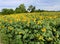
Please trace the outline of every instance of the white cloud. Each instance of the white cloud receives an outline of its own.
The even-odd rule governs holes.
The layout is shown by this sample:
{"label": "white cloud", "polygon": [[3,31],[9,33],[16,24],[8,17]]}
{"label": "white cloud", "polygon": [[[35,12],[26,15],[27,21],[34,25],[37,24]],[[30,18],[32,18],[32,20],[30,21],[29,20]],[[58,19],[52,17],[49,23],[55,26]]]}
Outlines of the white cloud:
{"label": "white cloud", "polygon": [[0,9],[3,8],[15,8],[19,6],[20,4],[24,3],[27,8],[29,5],[33,5],[37,7],[38,8],[46,10],[60,10],[60,6],[59,3],[60,5],[60,0],[0,0]]}
{"label": "white cloud", "polygon": [[59,5],[55,5],[53,6],[46,6],[42,9],[47,10],[60,10],[60,6]]}

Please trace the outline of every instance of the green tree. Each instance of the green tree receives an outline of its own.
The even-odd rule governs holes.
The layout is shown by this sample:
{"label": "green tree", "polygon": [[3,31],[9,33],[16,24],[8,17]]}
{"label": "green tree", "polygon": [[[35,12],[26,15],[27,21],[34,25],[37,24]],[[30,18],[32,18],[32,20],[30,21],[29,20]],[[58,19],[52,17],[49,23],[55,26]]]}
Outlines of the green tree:
{"label": "green tree", "polygon": [[15,10],[16,13],[22,13],[26,12],[26,8],[25,8],[24,4],[20,4],[19,7],[18,6]]}
{"label": "green tree", "polygon": [[16,8],[15,11],[15,13],[20,13],[20,9],[18,8]]}
{"label": "green tree", "polygon": [[9,9],[5,8],[1,10],[3,11],[0,13],[5,14],[13,14],[14,12],[14,10],[13,9]]}
{"label": "green tree", "polygon": [[27,10],[29,11],[27,12],[34,12],[35,10],[35,6],[31,5],[30,5]]}
{"label": "green tree", "polygon": [[8,10],[9,9],[2,9],[2,14],[7,14]]}
{"label": "green tree", "polygon": [[9,14],[13,14],[14,12],[14,10],[13,9],[9,9],[8,15]]}

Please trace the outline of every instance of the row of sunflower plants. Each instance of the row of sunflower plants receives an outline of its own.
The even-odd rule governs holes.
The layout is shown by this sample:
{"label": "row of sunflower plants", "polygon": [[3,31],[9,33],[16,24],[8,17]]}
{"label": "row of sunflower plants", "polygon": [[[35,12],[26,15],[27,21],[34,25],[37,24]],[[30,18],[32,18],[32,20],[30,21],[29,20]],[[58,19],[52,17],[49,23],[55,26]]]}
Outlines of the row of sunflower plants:
{"label": "row of sunflower plants", "polygon": [[[31,16],[32,18],[26,18],[26,17],[28,17],[28,16],[22,18],[22,17],[20,17],[18,16],[18,19],[16,18],[16,19],[13,18],[8,18],[6,19],[6,16],[4,17],[4,19],[2,17],[0,21],[0,35],[1,35],[2,42],[3,44],[60,44],[60,33],[59,32],[60,32],[60,27],[59,27],[60,26],[59,23],[56,22],[58,21],[57,19],[60,19],[60,18],[57,18],[55,19],[56,16],[54,17],[54,19],[52,19],[53,17],[50,16],[48,16],[48,18],[47,17],[45,18],[45,16],[36,17],[36,16],[35,17],[34,16]],[[25,18],[23,19],[23,18]],[[36,18],[35,17],[36,17]],[[15,20],[16,20],[16,21]]]}

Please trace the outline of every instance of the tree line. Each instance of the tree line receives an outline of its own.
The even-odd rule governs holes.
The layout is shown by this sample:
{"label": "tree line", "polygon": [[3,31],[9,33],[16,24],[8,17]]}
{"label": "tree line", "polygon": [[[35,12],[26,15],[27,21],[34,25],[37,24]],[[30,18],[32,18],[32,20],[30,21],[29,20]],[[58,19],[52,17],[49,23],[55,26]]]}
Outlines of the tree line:
{"label": "tree line", "polygon": [[20,4],[18,7],[17,6],[15,10],[6,8],[2,9],[2,11],[0,13],[3,14],[11,14],[18,13],[22,13],[33,12],[41,12],[45,10],[36,9],[36,7],[32,5],[31,5],[26,9],[25,5],[24,4]]}

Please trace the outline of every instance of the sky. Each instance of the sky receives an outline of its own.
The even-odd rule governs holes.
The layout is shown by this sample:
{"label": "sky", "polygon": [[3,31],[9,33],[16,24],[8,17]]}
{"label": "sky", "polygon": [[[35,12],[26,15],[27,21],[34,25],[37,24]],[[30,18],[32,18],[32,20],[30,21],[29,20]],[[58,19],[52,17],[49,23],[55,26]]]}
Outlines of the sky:
{"label": "sky", "polygon": [[47,10],[57,10],[55,11],[60,10],[60,0],[0,0],[0,11],[4,8],[10,8],[14,9],[19,6],[19,5],[24,3],[26,7],[27,9],[29,5],[37,6],[36,7],[36,9]]}

